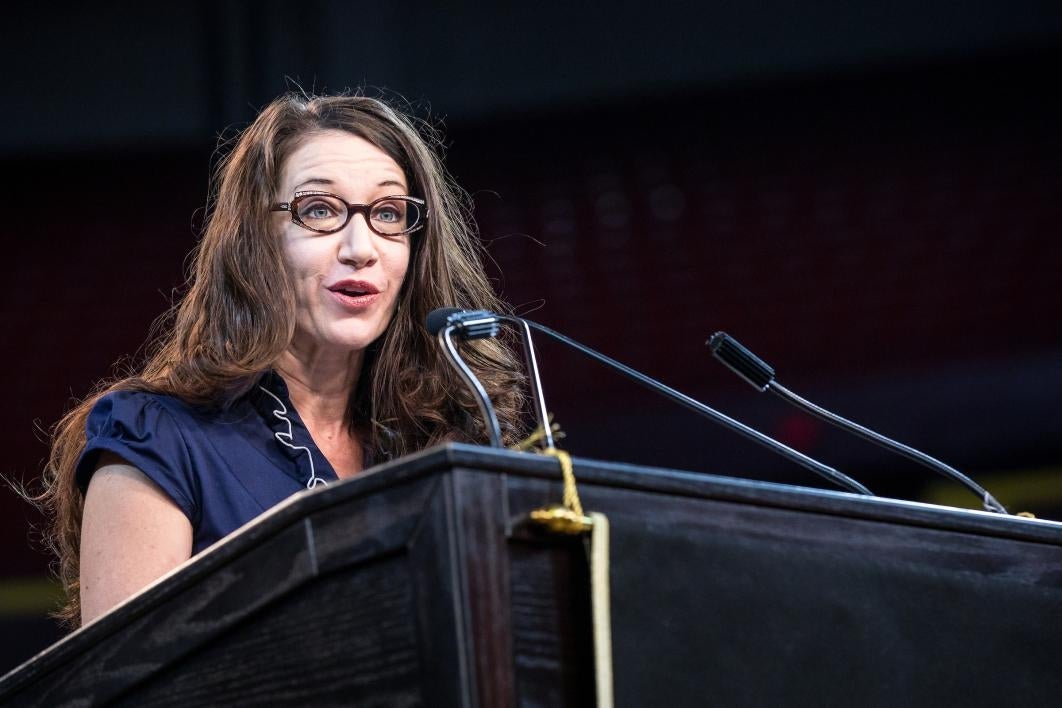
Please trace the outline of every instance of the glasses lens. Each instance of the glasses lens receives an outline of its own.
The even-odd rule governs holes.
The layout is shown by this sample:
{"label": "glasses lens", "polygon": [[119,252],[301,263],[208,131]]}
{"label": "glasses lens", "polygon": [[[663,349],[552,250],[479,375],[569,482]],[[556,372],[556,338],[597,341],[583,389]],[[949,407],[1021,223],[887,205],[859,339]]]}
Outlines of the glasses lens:
{"label": "glasses lens", "polygon": [[370,217],[373,228],[381,233],[390,234],[399,234],[415,228],[419,225],[422,217],[422,209],[417,203],[401,198],[383,199],[373,204]]}
{"label": "glasses lens", "polygon": [[326,231],[339,229],[345,224],[347,217],[347,208],[344,202],[335,197],[326,195],[307,195],[298,198],[296,207],[299,220],[308,227],[315,230]]}

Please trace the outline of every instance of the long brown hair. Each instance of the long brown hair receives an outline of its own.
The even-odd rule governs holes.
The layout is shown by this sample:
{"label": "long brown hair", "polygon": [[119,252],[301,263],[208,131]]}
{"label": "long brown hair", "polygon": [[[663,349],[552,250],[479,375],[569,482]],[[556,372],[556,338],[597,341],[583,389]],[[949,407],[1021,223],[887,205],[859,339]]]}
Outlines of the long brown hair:
{"label": "long brown hair", "polygon": [[[138,390],[170,395],[194,405],[223,406],[246,392],[291,343],[295,325],[294,288],[270,214],[286,158],[309,136],[327,130],[343,130],[365,139],[390,156],[406,173],[411,193],[426,200],[431,213],[425,230],[413,235],[410,263],[394,317],[383,335],[369,347],[352,401],[349,424],[363,432],[370,447],[382,455],[400,455],[446,440],[482,441],[484,437],[474,401],[437,351],[437,344],[421,324],[432,309],[445,306],[502,310],[481,265],[481,247],[472,224],[467,196],[451,182],[437,153],[440,137],[430,125],[412,119],[379,100],[359,95],[319,96],[287,94],[270,103],[244,131],[215,170],[204,232],[191,257],[187,291],[178,304],[157,322],[143,364],[135,375],[103,382],[56,424],[42,492],[36,499],[52,520],[46,540],[58,557],[58,574],[68,597],[58,616],[73,626],[80,624],[79,579],[80,526],[84,499],[75,479],[75,466],[86,444],[85,422],[97,399],[114,390]],[[480,340],[465,348],[466,357],[495,403],[507,443],[518,437],[523,404],[521,372],[508,346],[493,340]]]}

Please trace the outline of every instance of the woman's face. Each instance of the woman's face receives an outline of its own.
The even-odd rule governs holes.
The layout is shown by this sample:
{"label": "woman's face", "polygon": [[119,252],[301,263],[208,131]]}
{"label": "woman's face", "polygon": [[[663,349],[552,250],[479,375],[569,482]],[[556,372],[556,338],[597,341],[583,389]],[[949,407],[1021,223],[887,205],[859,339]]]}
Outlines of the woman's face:
{"label": "woman's face", "polygon": [[[363,350],[383,333],[394,313],[410,257],[410,235],[382,236],[370,230],[363,214],[354,214],[345,227],[334,234],[320,234],[293,223],[287,211],[274,214],[281,231],[285,254],[296,283],[297,319],[294,348],[314,351],[329,350],[337,353]],[[329,192],[349,203],[366,204],[385,196],[409,195],[407,180],[401,168],[391,157],[364,139],[342,131],[326,131],[307,138],[289,157],[283,168],[278,202],[289,202],[300,192]]]}

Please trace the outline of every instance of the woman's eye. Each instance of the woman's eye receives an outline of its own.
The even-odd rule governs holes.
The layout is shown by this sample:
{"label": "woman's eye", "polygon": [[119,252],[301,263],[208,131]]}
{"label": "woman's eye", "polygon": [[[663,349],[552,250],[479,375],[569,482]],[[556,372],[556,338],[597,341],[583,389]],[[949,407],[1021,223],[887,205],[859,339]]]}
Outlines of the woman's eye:
{"label": "woman's eye", "polygon": [[379,221],[391,224],[396,223],[400,223],[404,217],[402,212],[398,207],[391,205],[382,205],[373,210],[373,219]]}
{"label": "woman's eye", "polygon": [[300,217],[304,219],[318,220],[334,218],[337,214],[335,207],[326,202],[314,202],[302,206],[299,211]]}

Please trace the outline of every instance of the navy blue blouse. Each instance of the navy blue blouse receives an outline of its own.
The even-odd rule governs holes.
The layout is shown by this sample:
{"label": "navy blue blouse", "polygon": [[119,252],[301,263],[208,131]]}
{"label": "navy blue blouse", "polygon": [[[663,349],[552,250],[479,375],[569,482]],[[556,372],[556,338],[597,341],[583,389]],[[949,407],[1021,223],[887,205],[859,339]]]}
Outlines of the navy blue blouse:
{"label": "navy blue blouse", "polygon": [[223,410],[193,407],[173,397],[141,392],[121,391],[103,395],[91,410],[86,423],[87,443],[77,465],[77,482],[84,493],[102,451],[115,453],[159,485],[189,519],[194,530],[193,555],[296,492],[338,479],[336,473],[314,442],[290,401],[285,383],[278,374],[271,372],[263,376],[250,392]]}

